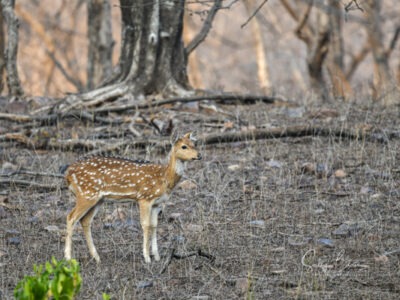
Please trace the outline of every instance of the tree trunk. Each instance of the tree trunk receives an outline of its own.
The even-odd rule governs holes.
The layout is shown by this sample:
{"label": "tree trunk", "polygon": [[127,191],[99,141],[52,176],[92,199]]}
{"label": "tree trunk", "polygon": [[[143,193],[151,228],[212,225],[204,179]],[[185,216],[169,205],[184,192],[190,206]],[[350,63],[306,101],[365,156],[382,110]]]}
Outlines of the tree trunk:
{"label": "tree trunk", "polygon": [[110,79],[101,87],[89,92],[76,96],[72,96],[67,99],[68,105],[73,106],[75,102],[86,101],[85,105],[94,105],[109,100],[131,95],[136,96],[140,95],[159,94],[164,96],[181,95],[186,95],[191,93],[186,72],[187,62],[182,37],[184,6],[185,0],[169,1],[153,0],[150,6],[147,0],[120,0],[122,20],[122,42],[119,62]]}
{"label": "tree trunk", "polygon": [[112,71],[112,55],[113,45],[111,19],[111,9],[109,0],[89,0],[87,3],[88,27],[88,38],[89,42],[88,51],[87,80],[87,89],[89,90],[95,88],[110,75]]}
{"label": "tree trunk", "polygon": [[329,0],[327,4],[330,9],[328,13],[330,33],[330,42],[328,55],[327,60],[327,69],[329,76],[331,80],[333,97],[337,98],[348,99],[352,94],[352,89],[350,84],[345,74],[344,67],[344,49],[342,31],[342,15],[341,13],[342,5],[339,1],[335,0]]}
{"label": "tree trunk", "polygon": [[[331,35],[327,14],[319,9],[317,9],[317,16],[316,26],[310,31],[315,33],[309,37],[309,43],[307,43],[308,52],[307,55],[307,63],[310,79],[311,87],[326,101],[329,97],[327,83],[323,75],[323,67],[325,62],[329,47]],[[308,18],[306,15],[310,13],[312,5],[314,3],[310,2],[308,10],[304,18],[304,22],[307,22]],[[301,30],[300,26],[298,31]]]}
{"label": "tree trunk", "polygon": [[[4,20],[2,10],[2,6],[0,6],[0,53],[5,53],[5,44],[4,25]],[[2,92],[4,87],[4,83],[3,79],[6,61],[5,62],[5,57],[4,55],[0,55],[0,93]]]}
{"label": "tree trunk", "polygon": [[[264,94],[270,94],[272,85],[271,83],[269,70],[268,67],[267,57],[264,45],[264,41],[261,28],[257,16],[255,16],[251,21],[251,29],[253,33],[254,48],[256,56],[257,68],[257,72],[259,84],[261,89]],[[249,16],[253,13],[255,8],[255,4],[254,0],[245,0],[244,4],[249,15]]]}
{"label": "tree trunk", "polygon": [[19,32],[18,34],[19,23],[17,18],[14,12],[14,8],[15,0],[1,0],[2,12],[7,25],[7,47],[5,51],[6,64],[7,76],[7,82],[9,94],[13,96],[20,96],[24,93],[19,79],[17,67],[18,39]]}
{"label": "tree trunk", "polygon": [[[188,75],[189,81],[192,86],[197,89],[204,89],[202,74],[201,76],[200,64],[198,56],[194,50],[188,58],[188,67],[190,71]],[[183,37],[183,39],[186,46],[194,39],[195,35],[195,30],[193,22],[189,16],[189,14],[185,14]]]}
{"label": "tree trunk", "polygon": [[381,18],[380,14],[381,10],[381,0],[367,0],[365,5],[367,16],[367,28],[368,38],[373,55],[374,63],[373,95],[373,98],[376,99],[385,95],[393,84],[393,79],[390,73],[390,70],[385,48],[383,44],[383,32],[381,26]]}
{"label": "tree trunk", "polygon": [[307,64],[311,87],[317,94],[319,96],[326,100],[329,96],[326,81],[323,75],[323,67],[328,51],[330,39],[330,31],[326,13],[319,10],[318,9],[317,16],[316,26],[311,26],[309,22],[311,12],[314,5],[312,0],[308,3],[303,15],[300,15],[298,7],[288,0],[281,0],[281,2],[292,18],[298,23],[295,32],[297,37],[305,43],[307,47]]}

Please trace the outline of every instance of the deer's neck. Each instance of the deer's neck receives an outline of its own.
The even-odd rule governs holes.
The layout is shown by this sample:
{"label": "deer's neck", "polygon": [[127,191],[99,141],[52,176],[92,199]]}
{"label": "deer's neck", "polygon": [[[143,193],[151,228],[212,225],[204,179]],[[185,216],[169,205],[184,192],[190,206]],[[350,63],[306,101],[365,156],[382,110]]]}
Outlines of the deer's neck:
{"label": "deer's neck", "polygon": [[169,190],[172,190],[179,181],[181,178],[184,172],[185,168],[185,163],[180,160],[176,159],[175,155],[171,152],[168,164],[166,170],[165,178],[166,176],[167,185]]}

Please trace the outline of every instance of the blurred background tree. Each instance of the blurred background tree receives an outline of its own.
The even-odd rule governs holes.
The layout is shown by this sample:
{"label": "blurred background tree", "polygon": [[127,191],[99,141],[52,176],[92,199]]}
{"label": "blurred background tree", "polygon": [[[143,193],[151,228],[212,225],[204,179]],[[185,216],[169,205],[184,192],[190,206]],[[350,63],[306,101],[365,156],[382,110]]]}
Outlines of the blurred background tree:
{"label": "blurred background tree", "polygon": [[199,1],[123,0],[35,1],[21,0],[14,6],[14,1],[1,0],[3,29],[0,33],[0,48],[6,54],[0,62],[0,70],[6,70],[7,88],[0,82],[3,94],[19,96],[23,94],[62,97],[67,93],[80,93],[81,99],[101,101],[129,96],[133,98],[149,95],[160,97],[192,95],[199,88],[217,93],[222,92],[277,94],[290,98],[343,99],[369,95],[375,99],[393,102],[395,97],[385,97],[398,89],[400,74],[400,50],[398,46],[400,9],[395,0],[382,1],[294,0]]}

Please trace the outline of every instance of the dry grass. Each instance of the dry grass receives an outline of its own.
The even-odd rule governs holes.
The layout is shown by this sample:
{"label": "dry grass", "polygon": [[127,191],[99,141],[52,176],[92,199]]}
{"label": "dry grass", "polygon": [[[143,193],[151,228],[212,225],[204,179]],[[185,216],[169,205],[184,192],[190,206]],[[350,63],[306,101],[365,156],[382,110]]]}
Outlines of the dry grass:
{"label": "dry grass", "polygon": [[[93,234],[102,262],[99,266],[89,256],[81,229],[76,229],[74,237],[74,255],[82,265],[83,287],[79,299],[101,299],[101,292],[110,293],[113,299],[283,299],[291,298],[314,299],[399,299],[400,265],[399,252],[382,256],[385,252],[398,249],[400,244],[399,227],[400,204],[399,139],[394,139],[387,144],[322,137],[305,137],[202,146],[203,161],[191,163],[186,175],[198,185],[193,189],[178,188],[163,212],[159,225],[159,244],[162,262],[146,265],[141,255],[141,233],[136,205],[110,203],[104,206],[94,221]],[[30,179],[52,185],[56,189],[47,191],[29,187],[3,186],[0,192],[8,201],[1,213],[0,264],[1,268],[0,298],[9,299],[16,284],[24,275],[30,272],[34,263],[42,263],[52,257],[62,258],[64,243],[65,216],[72,207],[62,181],[51,177],[39,177]],[[338,108],[341,117],[331,120],[312,120],[303,118],[288,118],[287,109],[257,106],[236,109],[241,119],[257,126],[267,123],[280,126],[297,122],[319,122],[326,126],[369,124],[378,129],[393,130],[400,128],[398,107],[388,110],[363,106]],[[47,151],[36,152],[9,145],[1,151],[3,172],[7,162],[32,170],[57,173],[60,165],[77,159],[78,153]],[[301,165],[306,162],[324,165],[329,170],[344,169],[348,175],[343,178],[301,172]],[[214,256],[214,261],[198,255],[180,259],[173,258],[162,273],[172,248],[180,255],[199,249]],[[142,149],[123,149],[119,154],[138,158],[146,155]],[[342,236],[334,233],[343,223],[352,227],[348,236]],[[202,122],[191,125],[203,133],[211,130]],[[122,208],[125,214],[121,219],[111,218],[116,208]],[[318,241],[321,237],[330,240],[334,246],[327,246]],[[150,152],[151,159],[160,161],[160,153]],[[50,231],[45,229],[50,225],[56,225],[60,230]],[[85,130],[90,134],[93,129],[89,125]],[[153,287],[141,287],[149,283]]]}

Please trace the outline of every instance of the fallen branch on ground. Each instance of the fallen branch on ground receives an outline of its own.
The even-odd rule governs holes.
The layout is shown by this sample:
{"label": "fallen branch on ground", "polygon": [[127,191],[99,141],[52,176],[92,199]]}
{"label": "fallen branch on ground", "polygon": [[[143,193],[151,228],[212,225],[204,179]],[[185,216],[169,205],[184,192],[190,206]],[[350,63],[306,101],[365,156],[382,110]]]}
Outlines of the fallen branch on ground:
{"label": "fallen branch on ground", "polygon": [[11,186],[15,186],[27,188],[32,188],[48,190],[66,189],[66,187],[52,184],[46,184],[35,182],[29,180],[11,179],[0,179],[0,186],[4,185]]}
{"label": "fallen branch on ground", "polygon": [[194,256],[204,257],[208,259],[212,262],[216,259],[214,256],[200,249],[181,254],[177,253],[175,248],[171,248],[170,250],[171,250],[163,267],[160,271],[160,274],[164,273],[172,261],[172,259],[183,259]]}
{"label": "fallen branch on ground", "polygon": [[147,109],[157,107],[164,105],[178,103],[187,103],[205,101],[209,101],[224,102],[228,101],[233,103],[238,102],[242,104],[252,104],[257,102],[257,101],[269,104],[273,104],[276,101],[287,102],[280,97],[269,96],[253,95],[246,95],[224,94],[220,95],[207,95],[201,96],[183,97],[179,97],[160,100],[154,101],[148,103],[134,104],[120,105],[118,106],[102,107],[92,110],[92,112],[119,112],[132,109]]}
{"label": "fallen branch on ground", "polygon": [[[371,133],[361,129],[329,128],[319,127],[308,125],[293,126],[243,131],[233,132],[215,133],[199,137],[197,142],[206,145],[235,142],[245,142],[254,140],[312,136],[327,137],[352,140],[363,140],[380,143],[386,143],[392,139],[396,139],[400,138],[400,132],[378,133]],[[131,140],[126,138],[119,140],[119,139],[108,142],[101,140],[88,140],[74,139],[62,140],[44,136],[39,134],[34,135],[29,131],[25,132],[21,132],[4,134],[0,136],[0,140],[14,141],[33,149],[62,149],[79,150],[83,149],[90,150],[94,150],[89,155],[96,155],[102,153],[108,153],[119,149],[127,145],[137,148],[144,148],[151,145],[156,148],[168,150],[170,146],[169,140],[159,140],[151,139]]]}
{"label": "fallen branch on ground", "polygon": [[317,136],[326,137],[334,137],[342,139],[359,140],[363,139],[374,142],[386,143],[389,140],[393,138],[400,138],[400,132],[381,136],[371,134],[361,129],[329,128],[319,127],[308,125],[298,125],[296,126],[280,127],[274,128],[250,130],[246,131],[232,132],[218,133],[212,134],[199,138],[200,142],[207,145],[211,144],[235,142],[254,140],[291,137]]}
{"label": "fallen branch on ground", "polygon": [[86,120],[95,123],[95,122],[105,124],[111,124],[116,125],[120,124],[125,121],[120,118],[111,118],[101,117],[91,113],[83,111],[77,112],[72,111],[62,116],[55,114],[51,114],[44,116],[20,115],[21,114],[0,113],[0,119],[16,122],[22,123],[35,122],[42,124],[46,124],[46,125],[55,123],[58,119],[73,118],[77,119]]}
{"label": "fallen branch on ground", "polygon": [[[253,104],[257,102],[261,102],[269,104],[275,103],[276,101],[285,102],[287,101],[280,97],[251,95],[222,94],[220,95],[210,95],[187,97],[183,98],[179,97],[153,101],[146,103],[109,106],[101,107],[89,110],[72,110],[62,113],[50,113],[46,115],[25,115],[5,113],[0,113],[0,119],[16,122],[24,123],[31,122],[38,122],[41,124],[51,124],[61,119],[71,118],[75,118],[88,121],[106,124],[120,124],[125,121],[121,118],[110,118],[98,116],[99,113],[114,112],[122,112],[130,110],[144,110],[170,104],[178,103],[189,103],[193,102],[210,101],[223,102],[228,104],[240,102],[242,104]],[[83,100],[79,107],[90,107]],[[50,105],[48,108],[51,109]]]}

